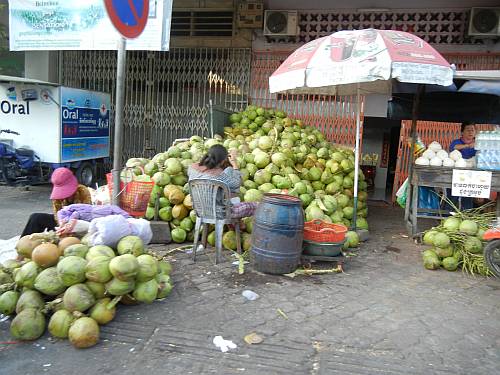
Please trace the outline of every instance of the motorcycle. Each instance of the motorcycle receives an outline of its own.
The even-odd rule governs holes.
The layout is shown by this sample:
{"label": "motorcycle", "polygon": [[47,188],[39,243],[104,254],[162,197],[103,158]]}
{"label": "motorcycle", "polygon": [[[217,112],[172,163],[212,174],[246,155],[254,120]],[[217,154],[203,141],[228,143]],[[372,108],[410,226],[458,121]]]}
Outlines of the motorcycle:
{"label": "motorcycle", "polygon": [[[6,140],[0,139],[0,171],[1,181],[11,186],[19,184],[31,185],[38,183],[44,183],[48,181],[51,172],[51,168],[43,165],[38,157],[33,150],[26,148],[15,148]],[[6,129],[0,129],[0,134],[5,133],[15,135],[20,135],[17,132]]]}
{"label": "motorcycle", "polygon": [[485,262],[490,270],[496,277],[500,278],[500,227],[498,226],[493,228],[486,231],[483,238],[488,242],[484,250],[484,256]]}

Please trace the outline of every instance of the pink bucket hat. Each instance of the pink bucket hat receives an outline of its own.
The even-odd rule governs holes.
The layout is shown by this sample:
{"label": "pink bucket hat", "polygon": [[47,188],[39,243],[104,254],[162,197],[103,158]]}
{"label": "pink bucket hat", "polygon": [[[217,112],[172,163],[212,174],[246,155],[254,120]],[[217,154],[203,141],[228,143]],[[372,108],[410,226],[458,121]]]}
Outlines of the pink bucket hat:
{"label": "pink bucket hat", "polygon": [[53,185],[53,189],[50,198],[51,200],[60,199],[64,199],[68,198],[73,195],[76,191],[78,187],[78,182],[76,178],[73,174],[71,170],[67,168],[58,168],[52,173],[51,180]]}

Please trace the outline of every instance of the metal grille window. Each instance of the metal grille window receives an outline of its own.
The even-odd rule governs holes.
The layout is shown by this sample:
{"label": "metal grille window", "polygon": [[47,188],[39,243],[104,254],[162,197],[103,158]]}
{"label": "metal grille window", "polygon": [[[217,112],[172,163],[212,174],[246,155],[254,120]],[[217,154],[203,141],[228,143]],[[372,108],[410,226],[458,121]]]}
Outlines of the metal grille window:
{"label": "metal grille window", "polygon": [[232,37],[233,33],[233,11],[230,10],[226,11],[172,11],[171,36],[182,36],[201,37],[205,36],[218,37]]}
{"label": "metal grille window", "polygon": [[[125,131],[123,149],[124,158],[137,157],[151,157],[156,153],[164,151],[178,138],[188,137],[195,134],[205,136],[209,136],[208,105],[210,101],[214,104],[235,111],[243,109],[247,104],[250,81],[250,65],[251,53],[249,49],[175,48],[168,52],[127,51],[126,93],[124,121]],[[84,88],[111,93],[114,104],[116,73],[116,52],[108,51],[63,51],[62,74],[63,84],[79,88]]]}

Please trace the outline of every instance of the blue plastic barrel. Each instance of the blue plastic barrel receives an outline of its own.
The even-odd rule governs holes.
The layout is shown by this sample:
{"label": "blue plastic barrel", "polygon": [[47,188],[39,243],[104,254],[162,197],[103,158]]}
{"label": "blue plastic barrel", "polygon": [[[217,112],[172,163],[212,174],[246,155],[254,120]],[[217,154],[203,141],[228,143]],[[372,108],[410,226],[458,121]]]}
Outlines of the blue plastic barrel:
{"label": "blue plastic barrel", "polygon": [[253,224],[253,229],[251,241],[251,265],[258,271],[271,274],[283,274],[293,272],[299,263],[302,250],[304,223],[304,216],[301,200],[293,196],[278,194],[265,194],[255,213]]}

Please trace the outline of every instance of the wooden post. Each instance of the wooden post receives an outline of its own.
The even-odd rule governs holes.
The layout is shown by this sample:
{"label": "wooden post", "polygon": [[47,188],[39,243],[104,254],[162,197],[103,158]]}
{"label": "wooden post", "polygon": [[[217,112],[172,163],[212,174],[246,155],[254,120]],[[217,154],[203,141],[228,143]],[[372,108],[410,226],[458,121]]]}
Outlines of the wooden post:
{"label": "wooden post", "polygon": [[[410,205],[413,203],[411,198],[413,197],[413,189],[418,189],[418,186],[412,186],[413,173],[415,157],[416,128],[418,119],[418,115],[420,102],[421,97],[425,91],[425,86],[417,83],[417,90],[414,96],[413,101],[412,115],[411,136],[411,145],[409,161],[408,186],[407,197],[405,211],[405,221],[407,224],[409,234],[412,236],[414,235],[413,223],[409,222],[410,218]],[[411,209],[418,210],[418,206],[418,202],[414,202],[417,206]]]}

